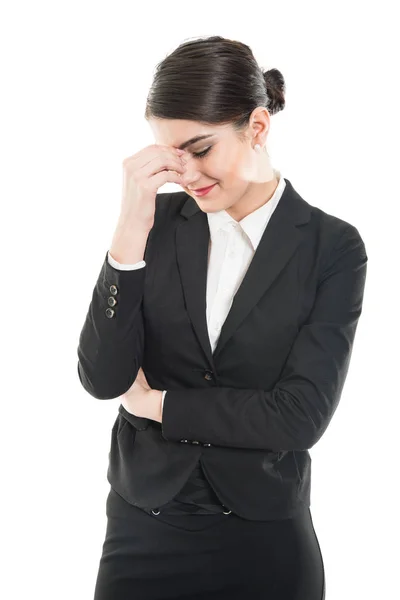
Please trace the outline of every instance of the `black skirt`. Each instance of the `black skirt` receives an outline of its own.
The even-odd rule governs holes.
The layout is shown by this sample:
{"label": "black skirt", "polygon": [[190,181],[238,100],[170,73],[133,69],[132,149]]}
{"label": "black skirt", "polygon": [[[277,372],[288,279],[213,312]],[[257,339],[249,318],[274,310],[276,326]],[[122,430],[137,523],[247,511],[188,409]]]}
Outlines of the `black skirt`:
{"label": "black skirt", "polygon": [[106,501],[107,527],[95,588],[94,600],[248,600],[325,600],[324,566],[319,544],[313,525],[310,510],[306,505],[295,517],[277,521],[250,521],[233,514],[213,514],[153,515],[131,505],[111,488]]}

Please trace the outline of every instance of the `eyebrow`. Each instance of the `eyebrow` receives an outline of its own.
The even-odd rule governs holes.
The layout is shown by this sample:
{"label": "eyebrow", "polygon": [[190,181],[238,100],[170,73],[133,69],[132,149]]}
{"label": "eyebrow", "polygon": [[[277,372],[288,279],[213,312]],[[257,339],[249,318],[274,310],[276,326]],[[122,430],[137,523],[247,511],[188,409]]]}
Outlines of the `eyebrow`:
{"label": "eyebrow", "polygon": [[179,149],[183,150],[187,147],[201,140],[206,139],[213,136],[215,134],[208,134],[204,135],[199,135],[192,138],[185,142],[179,146]]}

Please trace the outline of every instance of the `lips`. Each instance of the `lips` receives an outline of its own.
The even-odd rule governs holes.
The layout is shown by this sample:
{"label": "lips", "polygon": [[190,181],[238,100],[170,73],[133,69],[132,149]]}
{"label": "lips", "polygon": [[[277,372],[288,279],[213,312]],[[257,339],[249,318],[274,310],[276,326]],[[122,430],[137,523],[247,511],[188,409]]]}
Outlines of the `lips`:
{"label": "lips", "polygon": [[196,192],[201,192],[205,191],[209,189],[214,185],[216,184],[212,184],[212,185],[206,187],[194,189],[191,189],[191,191]]}
{"label": "lips", "polygon": [[213,188],[216,184],[212,184],[211,186],[208,186],[204,188],[200,188],[192,190],[189,190],[196,194],[202,194],[206,192],[207,192]]}

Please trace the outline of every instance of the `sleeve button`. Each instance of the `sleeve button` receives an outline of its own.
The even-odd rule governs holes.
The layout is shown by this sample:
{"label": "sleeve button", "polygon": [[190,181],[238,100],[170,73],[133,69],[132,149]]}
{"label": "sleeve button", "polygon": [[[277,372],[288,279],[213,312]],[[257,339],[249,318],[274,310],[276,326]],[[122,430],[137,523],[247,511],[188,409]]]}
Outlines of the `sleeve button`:
{"label": "sleeve button", "polygon": [[105,312],[107,317],[110,318],[112,318],[114,316],[115,312],[113,309],[109,308],[107,308]]}

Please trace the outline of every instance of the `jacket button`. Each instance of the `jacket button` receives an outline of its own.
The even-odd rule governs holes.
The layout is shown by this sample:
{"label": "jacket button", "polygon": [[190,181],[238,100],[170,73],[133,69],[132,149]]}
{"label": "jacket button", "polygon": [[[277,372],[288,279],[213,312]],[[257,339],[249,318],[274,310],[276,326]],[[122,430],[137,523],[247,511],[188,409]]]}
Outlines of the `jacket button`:
{"label": "jacket button", "polygon": [[115,312],[113,309],[109,308],[107,308],[105,312],[107,317],[110,318],[112,318],[114,316]]}
{"label": "jacket button", "polygon": [[203,443],[203,446],[206,447],[211,447],[211,444],[209,443]]}
{"label": "jacket button", "polygon": [[200,444],[200,442],[198,441],[193,441],[190,443],[195,444]]}
{"label": "jacket button", "polygon": [[111,285],[109,289],[109,292],[110,290],[111,294],[115,295],[118,293],[118,289],[117,286],[113,285]]}
{"label": "jacket button", "polygon": [[213,379],[213,372],[211,371],[206,371],[204,377],[205,379],[209,381]]}
{"label": "jacket button", "polygon": [[182,443],[188,443],[188,440],[187,439],[183,439],[179,441]]}
{"label": "jacket button", "polygon": [[108,305],[111,306],[115,306],[116,303],[117,305],[117,300],[113,297],[109,297],[108,300]]}

